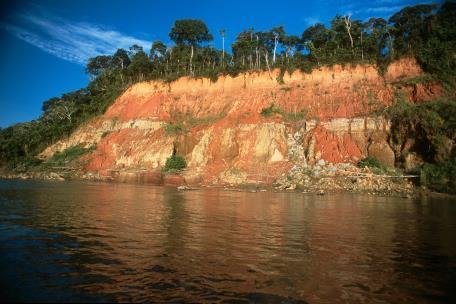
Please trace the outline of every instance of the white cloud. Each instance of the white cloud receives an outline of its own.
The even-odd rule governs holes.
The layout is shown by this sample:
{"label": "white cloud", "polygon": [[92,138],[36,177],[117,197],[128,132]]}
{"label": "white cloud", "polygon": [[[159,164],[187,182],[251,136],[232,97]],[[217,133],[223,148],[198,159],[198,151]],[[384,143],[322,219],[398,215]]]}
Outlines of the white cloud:
{"label": "white cloud", "polygon": [[381,7],[370,7],[363,10],[358,11],[360,12],[373,13],[389,13],[399,11],[404,6],[383,6]]}
{"label": "white cloud", "polygon": [[400,0],[376,0],[371,3],[365,7],[359,7],[352,12],[355,14],[377,14],[383,16],[400,11],[401,9],[409,5],[423,4],[432,3],[432,1],[414,1],[412,4],[410,1]]}
{"label": "white cloud", "polygon": [[404,0],[376,0],[375,2],[383,4],[388,4],[392,3],[405,2]]}
{"label": "white cloud", "polygon": [[127,49],[134,44],[140,45],[146,48],[150,47],[151,42],[126,35],[114,30],[106,29],[101,26],[93,24],[79,22],[73,23],[54,16],[20,15],[19,20],[23,22],[26,26],[17,26],[12,24],[0,23],[0,27],[4,29],[16,37],[29,43],[45,51],[62,59],[84,65],[90,57],[106,54],[110,54],[114,53],[116,49],[121,48]]}
{"label": "white cloud", "polygon": [[311,26],[315,24],[320,22],[320,19],[316,17],[306,17],[302,20],[307,24],[305,25]]}

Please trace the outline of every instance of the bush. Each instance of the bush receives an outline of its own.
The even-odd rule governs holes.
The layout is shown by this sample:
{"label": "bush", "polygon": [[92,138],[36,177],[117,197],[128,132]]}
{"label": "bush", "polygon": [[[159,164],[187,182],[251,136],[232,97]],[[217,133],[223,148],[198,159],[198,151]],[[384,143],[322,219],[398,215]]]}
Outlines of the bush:
{"label": "bush", "polygon": [[277,107],[272,103],[269,107],[265,108],[262,109],[261,114],[262,116],[266,117],[270,117],[272,114],[276,113],[282,115],[282,116],[286,114],[285,113],[280,107]]}
{"label": "bush", "polygon": [[85,148],[81,145],[77,145],[68,148],[61,152],[56,152],[50,159],[45,162],[47,163],[51,163],[55,165],[64,165],[70,162],[79,158],[83,155],[90,152],[94,149],[93,147]]}
{"label": "bush", "polygon": [[454,157],[447,161],[441,163],[433,164],[428,163],[424,164],[421,170],[420,177],[420,183],[425,186],[433,190],[441,192],[456,193],[456,157]]}
{"label": "bush", "polygon": [[187,164],[185,158],[181,156],[177,155],[171,155],[166,161],[166,163],[164,167],[163,168],[163,172],[176,172],[180,171],[185,168],[186,168]]}
{"label": "bush", "polygon": [[262,116],[266,117],[270,117],[272,114],[277,112],[277,108],[274,107],[274,104],[271,104],[269,107],[265,108],[262,109],[261,114]]}
{"label": "bush", "polygon": [[307,111],[303,109],[298,112],[292,112],[286,113],[285,117],[284,118],[289,121],[294,121],[305,120],[307,116]]}
{"label": "bush", "polygon": [[306,119],[307,115],[307,111],[303,109],[298,112],[286,112],[282,109],[280,107],[276,107],[273,103],[269,107],[265,108],[262,109],[261,114],[261,115],[265,117],[269,117],[273,114],[275,113],[280,114],[285,121],[295,121],[302,120]]}
{"label": "bush", "polygon": [[174,124],[170,123],[165,124],[164,129],[166,134],[170,134],[168,135],[175,134],[181,134],[186,132],[186,129],[183,123],[182,122],[178,122]]}
{"label": "bush", "polygon": [[400,147],[408,138],[415,138],[415,144],[413,150],[420,152],[426,162],[440,162],[448,159],[451,153],[452,141],[456,136],[456,102],[452,100],[441,100],[419,104],[414,104],[407,102],[401,94],[396,95],[396,102],[388,109],[386,113],[392,124],[391,126],[392,142]]}
{"label": "bush", "polygon": [[366,157],[358,162],[358,167],[362,168],[365,167],[371,168],[383,169],[383,167],[381,163],[375,158],[371,157]]}

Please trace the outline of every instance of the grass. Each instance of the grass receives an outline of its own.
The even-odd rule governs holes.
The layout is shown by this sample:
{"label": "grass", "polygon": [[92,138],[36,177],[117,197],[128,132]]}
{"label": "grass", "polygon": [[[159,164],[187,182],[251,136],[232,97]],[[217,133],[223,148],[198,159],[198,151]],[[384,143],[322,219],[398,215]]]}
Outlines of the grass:
{"label": "grass", "polygon": [[265,108],[262,109],[261,114],[264,117],[269,117],[273,115],[273,114],[277,114],[281,115],[284,120],[287,121],[294,121],[305,120],[307,116],[307,111],[303,109],[298,112],[285,112],[282,108],[278,107],[273,104],[272,103],[269,107]]}
{"label": "grass", "polygon": [[165,133],[169,135],[177,135],[185,133],[188,131],[185,127],[183,123],[184,122],[178,122],[176,123],[165,123],[164,128]]}
{"label": "grass", "polygon": [[418,76],[404,79],[402,79],[393,83],[394,85],[399,86],[415,85],[423,83],[427,83],[431,82],[435,80],[434,77],[428,74]]}
{"label": "grass", "polygon": [[82,156],[94,150],[94,147],[85,148],[81,145],[77,145],[68,148],[61,152],[56,152],[50,159],[46,160],[43,164],[51,164],[55,166],[63,166],[73,161],[78,159]]}
{"label": "grass", "polygon": [[184,114],[175,114],[172,119],[174,122],[165,123],[164,128],[165,133],[169,135],[178,135],[187,133],[191,128],[198,126],[209,125],[214,123],[220,120],[226,116],[225,112],[217,115],[202,117],[194,117],[189,113]]}

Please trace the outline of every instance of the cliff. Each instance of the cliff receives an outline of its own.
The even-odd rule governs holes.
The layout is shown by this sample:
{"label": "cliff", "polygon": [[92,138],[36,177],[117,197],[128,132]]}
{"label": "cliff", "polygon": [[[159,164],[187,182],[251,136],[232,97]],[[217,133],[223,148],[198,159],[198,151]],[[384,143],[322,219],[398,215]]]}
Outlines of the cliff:
{"label": "cliff", "polygon": [[[383,118],[368,115],[373,111],[391,104],[396,87],[405,80],[424,74],[415,60],[403,59],[390,65],[384,76],[379,75],[376,68],[370,65],[324,67],[309,74],[298,72],[283,75],[283,82],[278,71],[243,74],[236,77],[222,76],[215,82],[205,79],[182,78],[172,83],[153,81],[135,84],[116,100],[104,114],[76,130],[68,139],[60,141],[44,150],[39,157],[45,159],[50,157],[56,152],[80,144],[86,147],[95,146],[95,150],[85,157],[84,173],[100,177],[109,177],[120,180],[131,179],[156,180],[155,174],[173,152],[186,157],[188,168],[182,175],[187,183],[240,183],[252,181],[271,182],[295,164],[314,163],[321,159],[331,163],[354,162],[368,155],[374,156],[387,165],[394,165],[396,152],[388,143],[389,122]],[[401,84],[403,90],[411,101],[418,102],[434,99],[442,93],[441,87],[432,83],[422,84]],[[266,118],[261,112],[273,104],[276,111]]]}

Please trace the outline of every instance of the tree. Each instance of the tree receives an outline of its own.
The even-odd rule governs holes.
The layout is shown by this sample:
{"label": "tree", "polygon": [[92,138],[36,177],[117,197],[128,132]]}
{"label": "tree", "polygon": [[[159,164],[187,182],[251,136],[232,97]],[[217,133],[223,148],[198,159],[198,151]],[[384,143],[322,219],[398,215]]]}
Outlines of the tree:
{"label": "tree", "polygon": [[136,44],[132,45],[129,49],[129,53],[128,51],[130,58],[134,57],[137,53],[142,52],[144,52],[143,47],[139,45]]}
{"label": "tree", "polygon": [[276,61],[276,55],[278,43],[280,42],[282,43],[285,36],[285,31],[283,26],[279,26],[271,29],[270,33],[272,34],[274,40],[273,57],[273,63],[277,62]]}
{"label": "tree", "polygon": [[253,29],[249,29],[242,32],[237,35],[236,41],[232,44],[232,48],[235,59],[244,67],[246,59],[249,61],[249,67],[252,68],[252,53],[254,48],[255,43],[253,40]]}
{"label": "tree", "polygon": [[114,55],[112,57],[112,64],[114,68],[117,68],[123,71],[124,70],[127,68],[131,61],[126,50],[122,49],[118,49]]}
{"label": "tree", "polygon": [[285,56],[288,63],[288,59],[293,49],[298,50],[300,49],[300,43],[301,41],[298,36],[294,35],[288,35],[290,36],[285,36],[283,40],[283,44],[285,47]]}
{"label": "tree", "polygon": [[344,19],[345,26],[350,39],[352,51],[353,51],[354,45],[353,36],[352,38],[351,30],[352,24],[350,20],[351,16],[349,15],[345,15],[343,19]]}
{"label": "tree", "polygon": [[134,54],[131,60],[131,64],[129,65],[128,70],[129,74],[134,77],[135,76],[137,77],[138,81],[142,81],[144,80],[146,75],[152,70],[151,63],[148,56],[146,54],[141,47],[140,49],[135,49],[133,53]]}
{"label": "tree", "polygon": [[93,75],[94,77],[98,76],[105,71],[109,70],[111,67],[111,61],[112,57],[110,56],[100,55],[102,56],[97,56],[89,59],[89,60],[86,66],[86,73]]}
{"label": "tree", "polygon": [[153,42],[150,52],[150,58],[153,60],[155,60],[159,58],[163,58],[165,57],[167,48],[165,44],[160,40],[157,40]]}
{"label": "tree", "polygon": [[317,63],[319,65],[322,58],[323,53],[323,49],[327,44],[330,38],[329,31],[322,23],[316,23],[315,25],[311,26],[304,31],[302,35],[302,40],[304,43],[310,54],[310,57],[314,59]]}
{"label": "tree", "polygon": [[436,5],[432,4],[431,5],[425,4],[410,7],[406,7],[391,17],[388,22],[394,26],[393,31],[395,48],[400,54],[407,53],[412,53],[422,41],[422,33],[424,29],[425,21],[432,13],[436,9]]}
{"label": "tree", "polygon": [[118,49],[114,55],[112,57],[111,64],[112,68],[118,70],[121,78],[122,83],[124,79],[123,76],[124,72],[128,67],[130,65],[131,61],[126,50],[122,49]]}
{"label": "tree", "polygon": [[370,18],[364,25],[363,27],[367,32],[366,38],[364,40],[364,49],[368,55],[374,57],[377,61],[382,58],[384,54],[391,53],[391,45],[387,45],[389,40],[387,22],[382,18]]}
{"label": "tree", "polygon": [[185,45],[190,46],[191,50],[190,60],[189,65],[190,72],[193,76],[192,62],[194,54],[194,48],[198,46],[200,43],[205,42],[211,41],[213,38],[204,22],[200,20],[190,19],[185,19],[181,20],[177,20],[174,25],[169,34],[170,38],[178,45]]}

